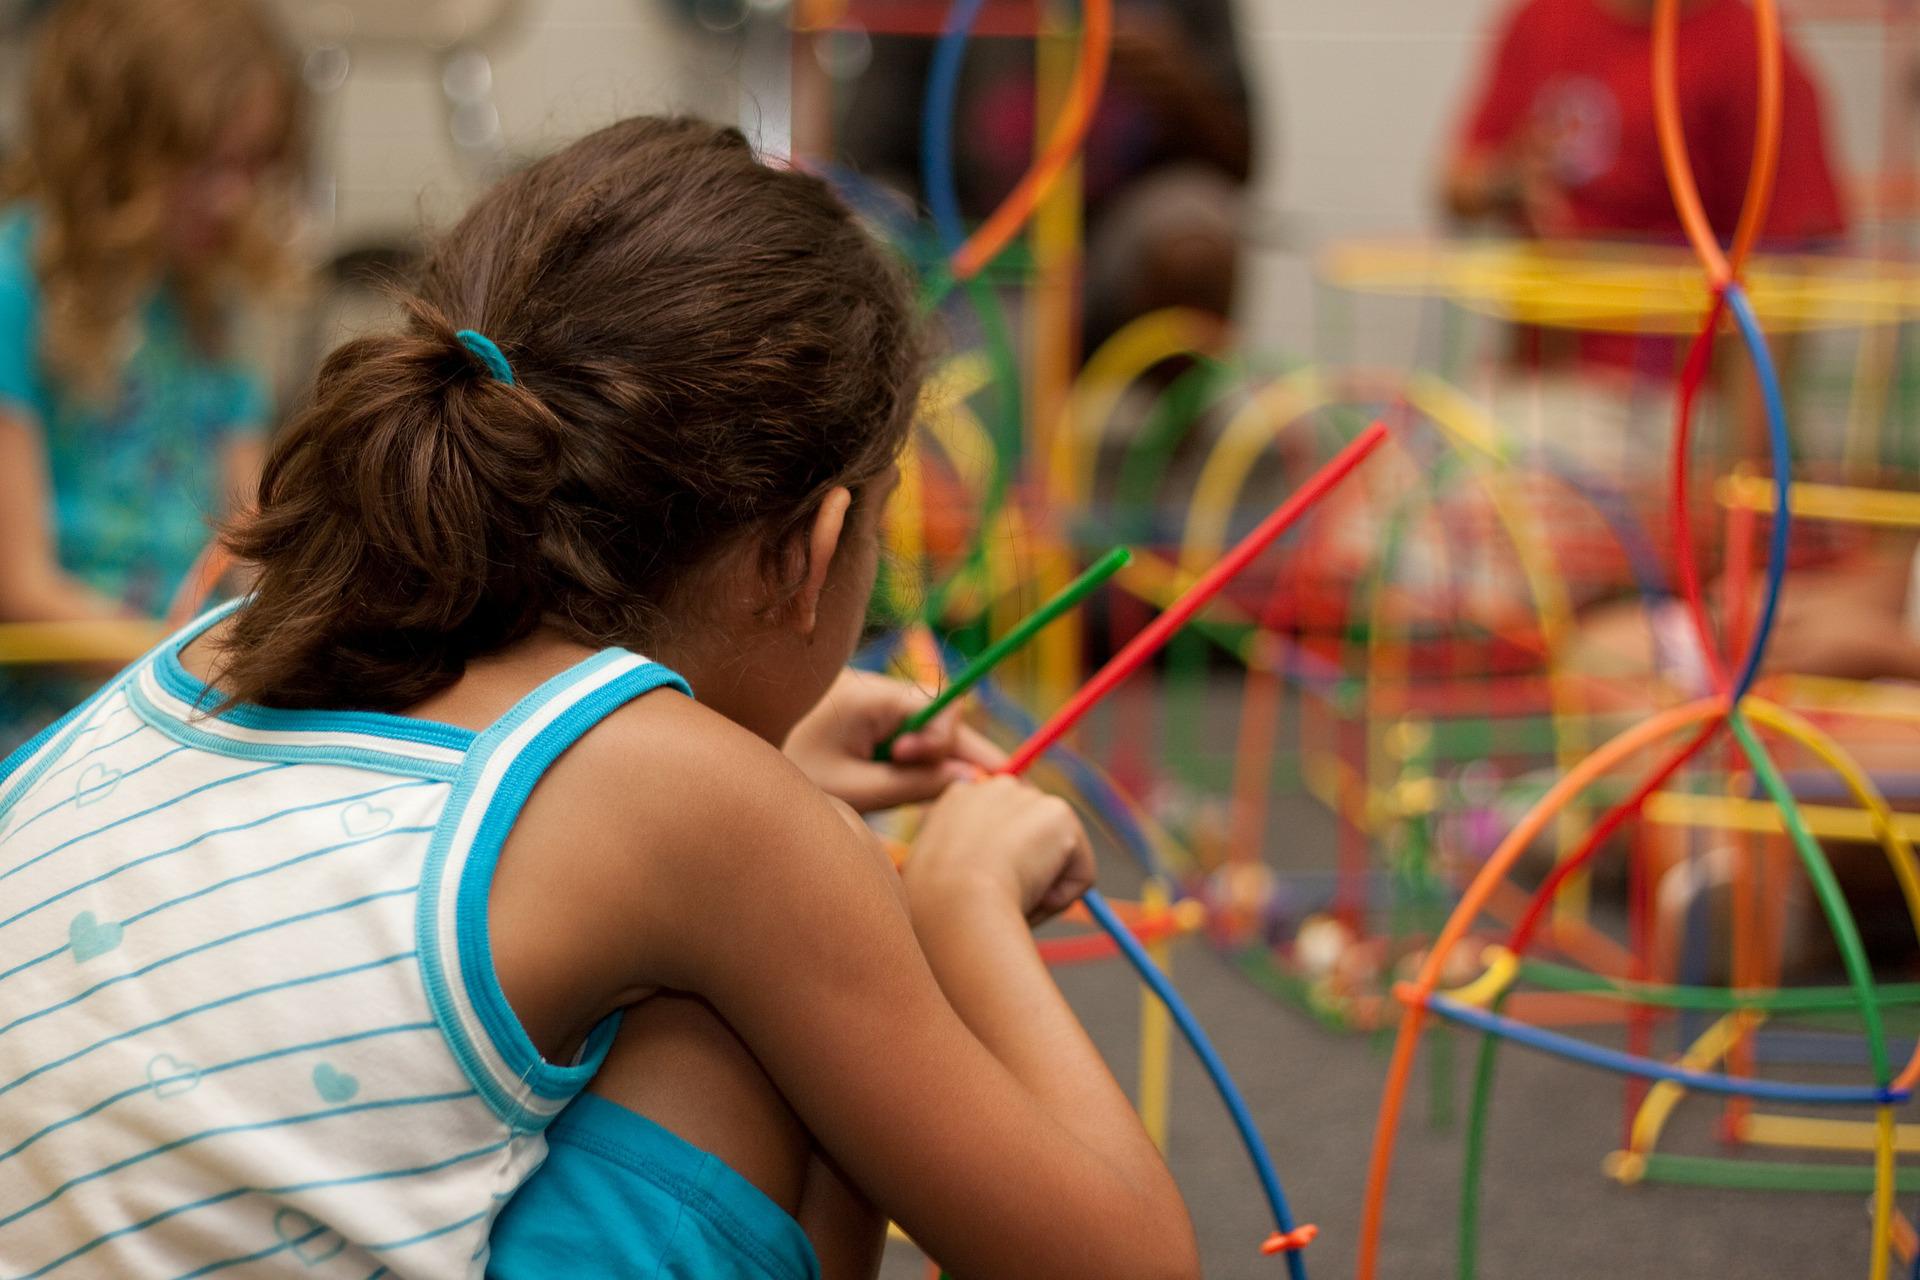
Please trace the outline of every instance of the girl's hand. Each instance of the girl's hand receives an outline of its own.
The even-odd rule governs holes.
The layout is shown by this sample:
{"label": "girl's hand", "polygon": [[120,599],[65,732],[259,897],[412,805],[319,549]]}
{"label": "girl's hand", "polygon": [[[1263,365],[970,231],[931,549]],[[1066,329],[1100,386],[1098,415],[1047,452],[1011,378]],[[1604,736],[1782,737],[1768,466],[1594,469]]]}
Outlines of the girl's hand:
{"label": "girl's hand", "polygon": [[903,873],[909,903],[917,915],[922,909],[937,911],[955,896],[997,895],[1010,901],[1030,923],[1038,924],[1065,909],[1095,883],[1095,865],[1089,839],[1076,814],[1066,802],[1015,778],[997,776],[951,787],[931,809]]}
{"label": "girl's hand", "polygon": [[878,745],[932,698],[900,680],[849,669],[843,672],[825,696],[790,732],[782,750],[821,790],[863,812],[930,800],[940,795],[951,783],[972,778],[1003,765],[1006,756],[984,737],[961,722],[959,705],[948,708],[922,729],[893,741],[888,762],[873,759]]}

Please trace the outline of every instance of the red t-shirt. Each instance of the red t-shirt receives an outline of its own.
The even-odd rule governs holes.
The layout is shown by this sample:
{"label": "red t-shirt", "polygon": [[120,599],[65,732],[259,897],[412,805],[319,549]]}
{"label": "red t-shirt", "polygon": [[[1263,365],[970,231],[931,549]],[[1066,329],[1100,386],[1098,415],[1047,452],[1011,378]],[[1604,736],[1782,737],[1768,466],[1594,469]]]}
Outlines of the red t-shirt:
{"label": "red t-shirt", "polygon": [[[1463,151],[1500,150],[1535,127],[1551,138],[1550,163],[1565,193],[1575,235],[1679,241],[1683,235],[1660,157],[1653,101],[1650,22],[1621,17],[1596,0],[1524,0],[1510,15],[1493,48],[1491,62],[1466,124]],[[1682,14],[1675,47],[1683,134],[1705,212],[1723,243],[1732,236],[1744,196],[1757,126],[1758,56],[1753,13],[1742,0],[1707,0]],[[1795,249],[1846,233],[1846,217],[1825,144],[1818,91],[1791,45],[1783,49],[1782,131],[1776,182],[1762,240],[1771,248]],[[1583,355],[1610,364],[1622,363],[1617,342],[1582,342]]]}

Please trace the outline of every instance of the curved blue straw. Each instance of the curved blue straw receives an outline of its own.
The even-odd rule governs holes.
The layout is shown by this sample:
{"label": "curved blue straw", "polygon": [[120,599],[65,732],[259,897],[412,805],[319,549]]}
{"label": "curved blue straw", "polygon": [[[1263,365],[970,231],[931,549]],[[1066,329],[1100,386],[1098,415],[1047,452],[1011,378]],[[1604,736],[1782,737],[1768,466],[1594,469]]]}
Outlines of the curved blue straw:
{"label": "curved blue straw", "polygon": [[984,7],[985,0],[955,0],[935,48],[922,110],[922,186],[939,239],[949,257],[964,244],[966,232],[954,176],[954,129],[961,69],[971,32]]}
{"label": "curved blue straw", "polygon": [[1883,1105],[1903,1103],[1911,1097],[1911,1091],[1868,1086],[1827,1086],[1737,1077],[1689,1069],[1581,1041],[1433,994],[1426,999],[1428,1007],[1446,1018],[1575,1062],[1618,1073],[1678,1083],[1692,1090],[1750,1098],[1811,1104],[1848,1105]]}
{"label": "curved blue straw", "polygon": [[[922,116],[923,187],[937,233],[949,256],[964,243],[966,232],[953,177],[953,130],[961,67],[971,30],[984,7],[985,0],[956,0],[935,49]],[[1230,1113],[1251,1158],[1280,1231],[1292,1231],[1292,1219],[1271,1160],[1239,1092],[1191,1012],[1135,938],[1117,918],[1097,891],[1091,890],[1082,898],[1094,920],[1110,937],[1169,1012],[1202,1063]],[[1290,1280],[1305,1280],[1306,1272],[1298,1249],[1287,1253]],[[1116,829],[1130,829],[1130,821]]]}
{"label": "curved blue straw", "polygon": [[[1097,890],[1089,889],[1081,900],[1096,923],[1111,937],[1142,980],[1161,1001],[1202,1064],[1225,1105],[1254,1166],[1279,1231],[1286,1234],[1294,1229],[1293,1219],[1270,1156],[1236,1085],[1194,1016],[1167,978]],[[1293,1249],[1285,1254],[1291,1280],[1305,1280],[1306,1274],[1301,1250]]]}
{"label": "curved blue straw", "polygon": [[1775,496],[1775,508],[1760,616],[1744,665],[1732,689],[1732,703],[1737,706],[1756,678],[1773,625],[1786,569],[1791,518],[1790,509],[1791,449],[1784,402],[1776,368],[1760,325],[1742,288],[1737,282],[1726,284],[1723,295],[1752,361],[1761,389],[1771,447]]}

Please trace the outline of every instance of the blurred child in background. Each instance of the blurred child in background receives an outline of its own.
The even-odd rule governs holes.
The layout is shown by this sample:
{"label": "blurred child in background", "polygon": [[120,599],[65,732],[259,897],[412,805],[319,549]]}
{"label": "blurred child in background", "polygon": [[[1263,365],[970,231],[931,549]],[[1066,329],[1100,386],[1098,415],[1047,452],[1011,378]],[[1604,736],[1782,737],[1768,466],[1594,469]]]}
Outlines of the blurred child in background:
{"label": "blurred child in background", "polygon": [[[298,70],[274,28],[252,0],[64,0],[46,18],[28,86],[24,135],[0,213],[0,622],[161,615],[227,507],[254,484],[270,409],[266,377],[236,344],[241,314],[287,271],[291,199],[303,122]],[[87,677],[0,668],[0,747],[22,740],[71,702]]]}

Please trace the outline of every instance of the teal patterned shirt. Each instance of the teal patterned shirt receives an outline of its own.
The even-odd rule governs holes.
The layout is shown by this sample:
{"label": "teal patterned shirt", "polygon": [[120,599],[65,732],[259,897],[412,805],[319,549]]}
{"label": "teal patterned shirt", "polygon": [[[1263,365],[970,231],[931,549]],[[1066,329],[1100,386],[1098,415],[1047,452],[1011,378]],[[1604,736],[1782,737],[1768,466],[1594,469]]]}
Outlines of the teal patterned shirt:
{"label": "teal patterned shirt", "polygon": [[[87,399],[65,391],[43,366],[41,356],[42,296],[34,265],[37,218],[30,204],[0,208],[0,408],[23,417],[43,438],[49,473],[51,516],[59,565],[67,574],[143,614],[160,615],[211,535],[211,521],[220,514],[223,454],[229,442],[263,431],[270,413],[266,383],[260,372],[237,361],[210,357],[198,349],[173,298],[162,288],[141,307],[133,348],[110,396]],[[0,667],[0,741],[23,736],[73,701],[74,681]]]}

